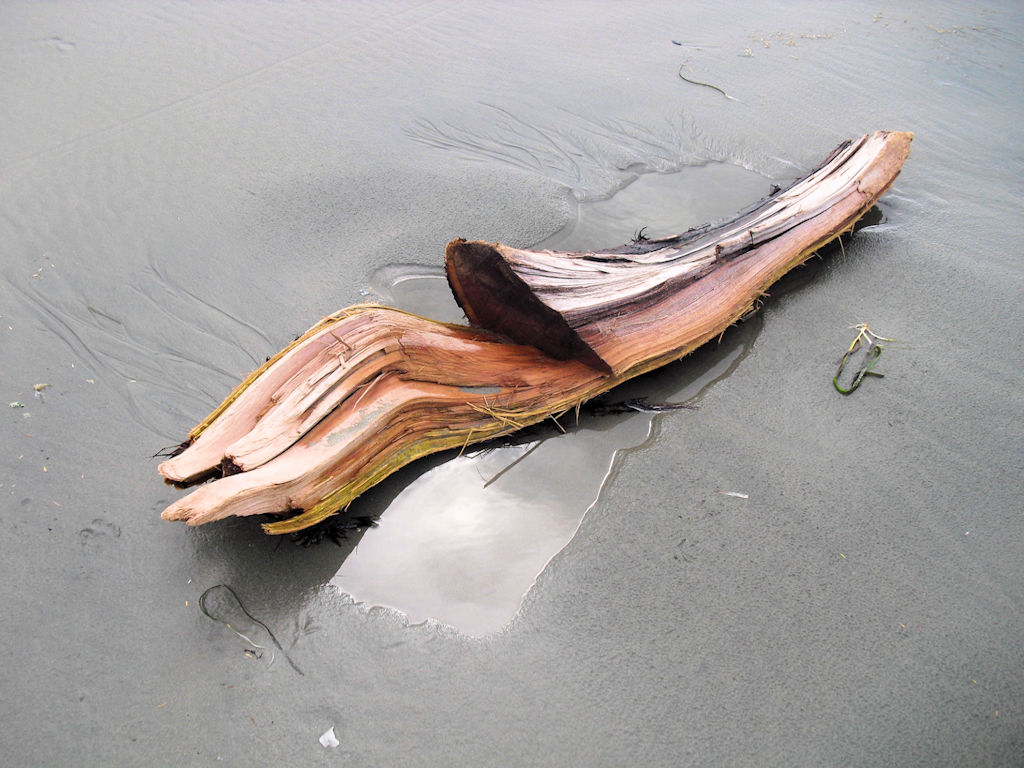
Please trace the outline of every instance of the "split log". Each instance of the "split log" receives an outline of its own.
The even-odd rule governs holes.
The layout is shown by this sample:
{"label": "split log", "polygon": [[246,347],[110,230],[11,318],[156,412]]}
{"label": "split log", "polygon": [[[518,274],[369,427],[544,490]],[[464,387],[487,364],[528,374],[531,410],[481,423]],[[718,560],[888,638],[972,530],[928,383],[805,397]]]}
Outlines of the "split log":
{"label": "split log", "polygon": [[160,464],[160,472],[172,483],[190,483],[219,473],[221,478],[202,486],[164,510],[163,517],[196,525],[231,516],[289,512],[294,516],[263,526],[268,533],[287,533],[309,527],[337,512],[374,484],[416,458],[500,436],[569,411],[626,380],[681,357],[720,333],[750,310],[771,284],[830,240],[850,230],[892,183],[908,154],[912,133],[879,132],[839,146],[813,173],[721,225],[702,227],[672,238],[641,241],[599,253],[534,252],[481,242],[453,241],[446,250],[446,271],[453,291],[475,328],[444,324],[385,307],[366,305],[345,309],[321,321],[251,375],[191,433],[184,452]]}
{"label": "split log", "polygon": [[[295,532],[325,519],[398,468],[421,456],[507,434],[571,408],[607,389],[604,375],[576,361],[556,361],[533,347],[513,344],[485,331],[435,322],[391,308],[368,305],[349,308],[324,320],[231,394],[225,407],[193,431],[187,450],[160,465],[160,473],[175,483],[192,482],[218,471],[225,476],[201,487],[164,510],[163,518],[197,525],[226,517],[295,511],[295,517],[263,526],[268,533]],[[269,378],[286,369],[285,382]]]}
{"label": "split log", "polygon": [[446,250],[446,271],[453,293],[472,324],[494,330],[517,342],[535,346],[558,359],[577,359],[615,376],[655,368],[690,351],[746,313],[771,284],[828,241],[849,230],[870,209],[895,178],[907,156],[912,134],[880,131],[840,145],[812,173],[723,224],[696,228],[676,237],[639,241],[603,252],[573,253],[522,250],[502,245],[454,240]]}

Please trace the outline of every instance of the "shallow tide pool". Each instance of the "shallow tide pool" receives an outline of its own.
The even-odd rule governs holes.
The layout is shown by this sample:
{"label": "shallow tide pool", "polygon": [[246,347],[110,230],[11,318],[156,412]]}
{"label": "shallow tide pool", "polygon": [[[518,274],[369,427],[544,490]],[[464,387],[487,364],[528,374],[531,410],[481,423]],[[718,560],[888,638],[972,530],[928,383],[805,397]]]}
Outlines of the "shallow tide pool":
{"label": "shallow tide pool", "polygon": [[[579,422],[572,413],[531,433],[542,435],[487,444],[447,455],[423,473],[413,468],[414,478],[389,501],[387,493],[351,510],[360,515],[380,514],[378,524],[365,532],[330,583],[359,603],[396,609],[413,623],[433,619],[473,636],[499,631],[513,618],[528,590],[545,565],[567,544],[613,472],[618,453],[640,449],[651,433],[652,412],[596,416],[585,411]],[[615,246],[643,228],[648,237],[663,237],[730,214],[768,193],[769,180],[737,166],[714,162],[666,174],[642,173],[606,200],[579,202],[576,221],[535,247],[569,250]],[[751,346],[761,323],[755,317],[682,364],[656,376],[641,377],[602,397],[610,404],[637,397],[698,407],[701,395],[738,365]],[[449,322],[465,321],[440,268],[390,265],[376,272],[369,297],[414,313]],[[695,429],[700,414],[680,409],[660,418],[688,420]]]}

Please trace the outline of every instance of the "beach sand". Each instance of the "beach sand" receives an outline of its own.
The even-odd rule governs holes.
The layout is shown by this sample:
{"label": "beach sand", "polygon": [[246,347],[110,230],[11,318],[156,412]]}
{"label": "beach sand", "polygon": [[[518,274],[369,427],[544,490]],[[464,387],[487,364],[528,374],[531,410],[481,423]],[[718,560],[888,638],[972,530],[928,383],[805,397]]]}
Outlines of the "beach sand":
{"label": "beach sand", "polygon": [[[1024,14],[1012,3],[785,4],[754,8],[745,3],[287,5],[152,4],[6,3],[0,11],[0,332],[3,659],[0,752],[9,765],[797,765],[1013,765],[1024,759],[1024,538],[1021,427],[1023,161],[1020,84]],[[522,527],[581,498],[506,606],[479,632],[373,596],[373,567],[361,569],[363,595],[346,593],[346,570],[374,551],[389,568],[388,523],[411,513],[401,500],[452,462],[441,459],[404,469],[357,510],[381,516],[381,527],[308,549],[262,535],[253,520],[231,520],[193,530],[158,517],[183,492],[160,483],[152,453],[177,442],[251,369],[325,314],[373,296],[383,270],[437,269],[450,238],[481,238],[523,247],[601,237],[598,247],[626,242],[638,229],[725,215],[817,164],[840,140],[877,129],[914,130],[911,158],[880,206],[882,219],[790,277],[752,323],[636,386],[635,395],[686,393],[700,410],[635,418],[626,437],[592,420],[561,447],[555,437],[515,490],[532,505]],[[872,378],[846,398],[830,382],[859,322],[891,338]],[[249,615],[218,589],[206,605],[244,638],[200,611],[201,594],[229,584]],[[453,580],[484,592],[495,576],[468,570]],[[416,580],[445,568],[423,557]],[[678,216],[659,191],[680,190]],[[339,747],[318,742],[333,727]]]}

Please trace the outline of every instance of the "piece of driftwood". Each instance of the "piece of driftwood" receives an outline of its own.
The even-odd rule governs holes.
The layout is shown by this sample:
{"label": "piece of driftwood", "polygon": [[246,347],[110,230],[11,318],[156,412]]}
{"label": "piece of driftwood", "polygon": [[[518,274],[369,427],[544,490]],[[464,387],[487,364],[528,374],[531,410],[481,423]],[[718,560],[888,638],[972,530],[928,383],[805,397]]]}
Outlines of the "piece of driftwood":
{"label": "piece of driftwood", "polygon": [[481,242],[452,241],[446,251],[446,269],[450,286],[471,323],[494,330],[517,342],[534,345],[558,359],[577,359],[615,376],[647,370],[683,355],[746,313],[767,288],[821,245],[853,227],[894,180],[908,154],[912,134],[880,131],[840,145],[810,174],[722,224],[696,228],[676,237],[639,241],[607,251],[569,254],[549,251],[532,251]]}
{"label": "piece of driftwood", "polygon": [[674,238],[641,241],[600,253],[563,253],[527,251],[496,244],[455,240],[446,249],[446,269],[452,289],[474,327],[445,324],[374,304],[352,307],[325,318],[243,381],[189,436],[181,453],[160,464],[159,471],[172,483],[187,484],[218,475],[166,509],[162,517],[196,525],[231,516],[289,512],[291,517],[262,526],[269,533],[292,533],[324,520],[392,472],[424,455],[493,438],[570,411],[621,382],[683,356],[721,332],[749,311],[772,283],[827,242],[848,231],[893,182],[907,156],[912,133],[878,132],[841,145],[811,174],[724,223],[695,229]]}

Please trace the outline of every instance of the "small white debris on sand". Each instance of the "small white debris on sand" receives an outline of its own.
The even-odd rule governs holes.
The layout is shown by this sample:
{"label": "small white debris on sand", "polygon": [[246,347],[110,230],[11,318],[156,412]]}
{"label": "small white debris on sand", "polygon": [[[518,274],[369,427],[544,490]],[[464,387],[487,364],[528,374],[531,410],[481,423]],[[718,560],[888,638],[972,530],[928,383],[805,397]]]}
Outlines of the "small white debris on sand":
{"label": "small white debris on sand", "polygon": [[320,736],[319,740],[320,744],[326,748],[328,747],[335,748],[340,746],[340,742],[337,738],[334,731],[334,725],[330,729]]}
{"label": "small white debris on sand", "polygon": [[719,490],[718,493],[728,496],[744,499],[748,499],[749,495],[745,493],[733,491],[723,491]]}

